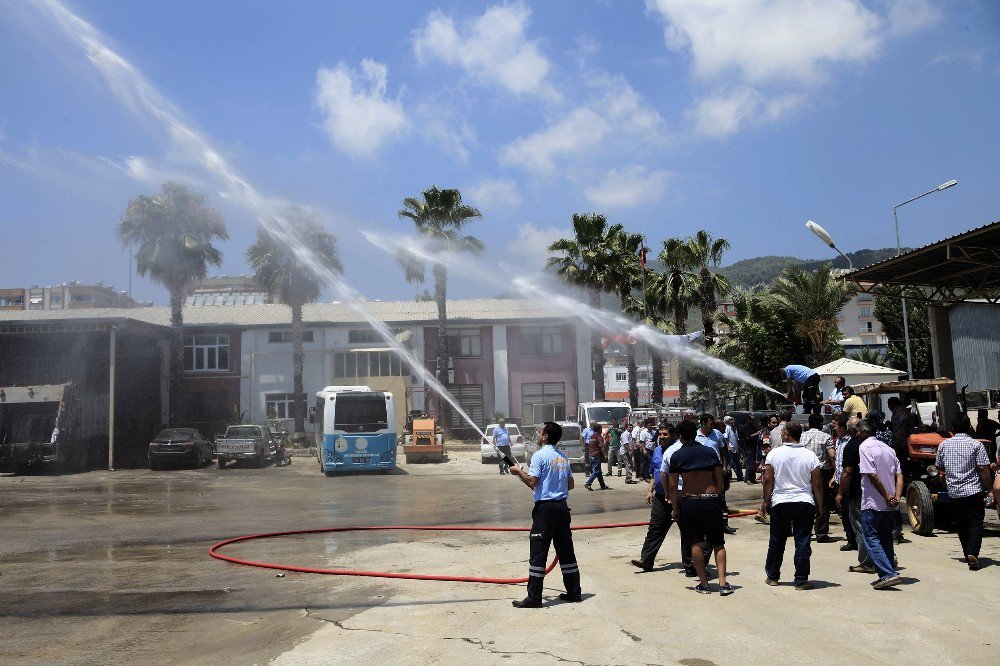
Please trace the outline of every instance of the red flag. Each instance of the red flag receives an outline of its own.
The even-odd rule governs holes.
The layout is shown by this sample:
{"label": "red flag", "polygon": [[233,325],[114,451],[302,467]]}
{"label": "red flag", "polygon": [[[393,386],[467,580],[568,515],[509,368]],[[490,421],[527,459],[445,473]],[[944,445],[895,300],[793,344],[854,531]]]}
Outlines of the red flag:
{"label": "red flag", "polygon": [[641,257],[641,267],[645,267],[646,263],[647,251],[647,247],[643,246],[640,251]]}

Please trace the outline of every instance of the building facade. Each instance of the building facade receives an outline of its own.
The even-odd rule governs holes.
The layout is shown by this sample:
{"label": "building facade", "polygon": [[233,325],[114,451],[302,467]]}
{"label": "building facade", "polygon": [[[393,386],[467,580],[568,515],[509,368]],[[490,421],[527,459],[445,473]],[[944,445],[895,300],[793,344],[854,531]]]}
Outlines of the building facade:
{"label": "building facade", "polygon": [[61,285],[42,287],[36,285],[26,288],[12,288],[0,289],[0,310],[15,311],[19,310],[36,311],[89,309],[96,308],[129,308],[138,305],[125,291],[115,292],[113,285],[105,285],[101,282],[91,285],[81,284],[75,280]]}

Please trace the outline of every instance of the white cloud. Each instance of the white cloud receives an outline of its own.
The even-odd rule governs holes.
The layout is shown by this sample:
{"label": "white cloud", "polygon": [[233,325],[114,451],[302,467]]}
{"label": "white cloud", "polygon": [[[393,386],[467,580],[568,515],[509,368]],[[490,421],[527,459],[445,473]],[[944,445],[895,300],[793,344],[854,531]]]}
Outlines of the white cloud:
{"label": "white cloud", "polygon": [[386,89],[388,70],[386,65],[369,59],[363,59],[360,73],[355,72],[342,62],[334,69],[320,68],[317,74],[316,102],[325,115],[323,126],[332,142],[342,151],[356,157],[369,157],[389,142],[407,131],[410,124],[399,99],[386,99]]}
{"label": "white cloud", "polygon": [[689,112],[694,122],[696,131],[700,134],[718,139],[727,137],[747,127],[775,121],[802,107],[806,101],[805,96],[793,93],[781,95],[769,99],[750,86],[742,85],[728,90],[717,92],[699,100]]}
{"label": "white cloud", "polygon": [[891,34],[895,36],[904,36],[931,27],[940,21],[942,17],[942,10],[930,0],[884,0],[888,6],[887,17]]}
{"label": "white cloud", "polygon": [[503,149],[500,156],[500,164],[519,167],[535,173],[548,174],[555,170],[557,159],[582,154],[600,147],[606,142],[625,143],[638,140],[645,144],[657,142],[662,139],[662,119],[623,78],[599,73],[589,76],[588,85],[598,93],[585,104],[577,107],[547,127],[514,140]]}
{"label": "white cloud", "polygon": [[422,26],[414,31],[414,52],[420,62],[436,59],[450,65],[461,67],[474,82],[481,85],[497,85],[516,94],[555,95],[547,79],[550,64],[535,41],[529,41],[526,36],[526,30],[531,11],[523,2],[515,2],[510,4],[490,6],[482,15],[475,18],[460,29],[452,18],[437,10],[430,13]]}
{"label": "white cloud", "polygon": [[655,201],[662,197],[673,174],[666,170],[651,170],[639,164],[622,170],[610,169],[599,184],[584,188],[585,197],[597,207],[609,209],[630,207]]}
{"label": "white cloud", "polygon": [[573,110],[562,119],[546,128],[516,139],[501,151],[500,164],[520,167],[534,172],[549,173],[555,169],[555,158],[582,152],[599,144],[611,128],[610,123],[600,114],[588,108],[581,107]]}
{"label": "white cloud", "polygon": [[447,105],[436,102],[426,101],[418,106],[414,115],[421,135],[430,146],[439,151],[450,155],[463,165],[468,162],[470,148],[476,145],[476,133],[474,129],[465,119],[461,118],[451,109]]}
{"label": "white cloud", "polygon": [[513,258],[519,268],[523,268],[526,273],[541,271],[545,266],[550,254],[547,249],[552,243],[568,234],[568,231],[554,227],[540,227],[530,223],[518,224],[516,236],[509,241],[505,247],[506,252]]}
{"label": "white cloud", "polygon": [[929,65],[948,64],[963,62],[978,67],[982,65],[985,57],[987,53],[987,49],[983,48],[984,49],[959,51],[940,53],[933,58]]}
{"label": "white cloud", "polygon": [[714,89],[699,99],[688,113],[698,133],[717,138],[727,137],[745,128],[783,119],[803,108],[808,94],[824,84],[837,66],[861,67],[878,57],[888,39],[923,29],[940,20],[940,11],[928,0],[876,0],[867,3],[855,0],[646,0],[647,10],[663,22],[666,46],[673,51],[690,55],[694,78]]}
{"label": "white cloud", "polygon": [[789,81],[811,84],[823,79],[825,65],[838,62],[863,63],[876,56],[882,41],[884,18],[855,0],[661,0],[647,0],[647,7],[665,22],[665,38],[668,48],[675,51],[690,51],[695,75],[709,79],[735,70],[746,82]]}
{"label": "white cloud", "polygon": [[521,206],[522,198],[518,185],[513,179],[508,178],[487,179],[467,189],[467,202],[485,212],[491,209],[502,208],[515,208]]}

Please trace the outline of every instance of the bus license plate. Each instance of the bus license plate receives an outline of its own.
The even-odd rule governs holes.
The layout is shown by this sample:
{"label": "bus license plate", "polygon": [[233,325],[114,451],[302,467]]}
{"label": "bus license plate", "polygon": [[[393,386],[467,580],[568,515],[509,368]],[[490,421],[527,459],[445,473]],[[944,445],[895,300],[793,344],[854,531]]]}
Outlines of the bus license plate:
{"label": "bus license plate", "polygon": [[371,463],[372,459],[371,457],[363,457],[357,456],[352,460],[356,464],[367,464]]}

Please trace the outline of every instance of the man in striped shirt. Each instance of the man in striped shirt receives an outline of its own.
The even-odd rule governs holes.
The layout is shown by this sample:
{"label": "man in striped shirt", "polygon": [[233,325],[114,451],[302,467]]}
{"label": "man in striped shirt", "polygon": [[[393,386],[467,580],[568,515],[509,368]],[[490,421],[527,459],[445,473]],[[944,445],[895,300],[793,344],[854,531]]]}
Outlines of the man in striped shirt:
{"label": "man in striped shirt", "polygon": [[988,458],[983,444],[970,436],[973,431],[969,417],[965,413],[954,416],[952,424],[953,437],[943,441],[938,448],[935,462],[941,476],[945,478],[949,499],[952,505],[964,558],[971,570],[978,570],[985,511],[984,497],[991,487],[991,472]]}

